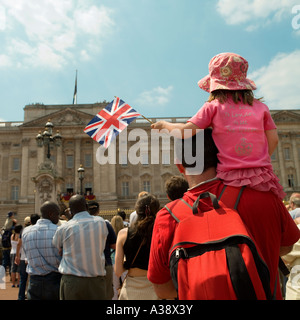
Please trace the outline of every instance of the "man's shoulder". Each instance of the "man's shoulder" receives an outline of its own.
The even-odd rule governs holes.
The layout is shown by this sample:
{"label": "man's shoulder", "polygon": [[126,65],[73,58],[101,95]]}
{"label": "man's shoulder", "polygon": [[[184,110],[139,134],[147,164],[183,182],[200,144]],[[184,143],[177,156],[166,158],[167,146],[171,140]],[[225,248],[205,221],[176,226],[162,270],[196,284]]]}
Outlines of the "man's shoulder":
{"label": "man's shoulder", "polygon": [[22,237],[26,236],[26,235],[30,234],[36,230],[37,228],[36,223],[35,225],[31,225],[25,228],[24,229],[22,233]]}
{"label": "man's shoulder", "polygon": [[291,215],[293,219],[300,217],[300,208],[296,208],[296,209],[290,211],[290,215]]}

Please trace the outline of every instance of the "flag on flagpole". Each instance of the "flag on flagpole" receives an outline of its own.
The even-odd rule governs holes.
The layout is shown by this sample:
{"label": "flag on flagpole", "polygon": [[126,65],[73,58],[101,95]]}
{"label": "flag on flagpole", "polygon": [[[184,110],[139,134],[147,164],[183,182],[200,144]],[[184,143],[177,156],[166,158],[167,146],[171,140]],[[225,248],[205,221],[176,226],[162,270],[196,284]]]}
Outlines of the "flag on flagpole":
{"label": "flag on flagpole", "polygon": [[75,86],[73,97],[73,104],[77,104],[77,69],[76,71]]}
{"label": "flag on flagpole", "polygon": [[133,120],[141,115],[122,100],[120,98],[116,97],[113,101],[98,113],[88,124],[84,130],[90,137],[102,145],[107,148],[120,132],[126,128]]}

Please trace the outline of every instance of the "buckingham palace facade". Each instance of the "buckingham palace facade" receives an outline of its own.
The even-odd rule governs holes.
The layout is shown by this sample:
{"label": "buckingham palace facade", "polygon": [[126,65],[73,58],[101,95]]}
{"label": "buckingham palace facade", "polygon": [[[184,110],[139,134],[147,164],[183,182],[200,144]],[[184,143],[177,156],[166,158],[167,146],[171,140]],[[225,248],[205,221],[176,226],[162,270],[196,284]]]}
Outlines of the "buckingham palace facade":
{"label": "buckingham palace facade", "polygon": [[[120,151],[122,138],[126,144],[125,149],[134,148],[134,138],[128,140],[118,136],[115,142],[115,161],[108,161],[110,156],[107,151],[101,156],[108,159],[106,163],[99,163],[99,144],[92,139],[83,131],[85,127],[93,117],[97,113],[109,103],[104,103],[69,105],[46,105],[40,104],[26,105],[24,109],[24,122],[0,122],[0,226],[2,226],[9,211],[15,212],[19,222],[23,223],[23,218],[33,213],[39,213],[39,208],[44,201],[51,200],[67,206],[69,197],[75,193],[81,193],[86,195],[87,200],[94,199],[98,201],[103,212],[111,211],[116,213],[118,209],[132,211],[139,192],[145,190],[155,194],[163,206],[167,201],[164,185],[167,179],[174,175],[179,174],[174,163],[174,152],[172,143],[164,145],[161,140],[156,152],[160,162],[152,165],[150,147],[142,154],[141,150],[137,151],[139,162],[135,163],[129,159],[125,151],[123,159]],[[284,188],[288,199],[292,192],[300,192],[300,110],[271,110],[271,114],[278,128],[279,144],[271,159],[274,170]],[[133,129],[138,129],[150,139],[150,125],[147,120],[138,118],[121,134],[130,136]],[[186,122],[187,118],[173,118],[164,120],[176,122]],[[160,120],[151,118],[153,122]]]}

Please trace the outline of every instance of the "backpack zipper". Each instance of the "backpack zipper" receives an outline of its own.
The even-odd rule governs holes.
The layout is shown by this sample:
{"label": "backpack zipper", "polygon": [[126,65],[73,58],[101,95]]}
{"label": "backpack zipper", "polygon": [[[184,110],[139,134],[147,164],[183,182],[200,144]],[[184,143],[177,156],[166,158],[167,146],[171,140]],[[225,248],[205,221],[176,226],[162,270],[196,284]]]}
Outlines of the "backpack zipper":
{"label": "backpack zipper", "polygon": [[184,258],[188,258],[188,254],[186,250],[184,249],[186,248],[181,247],[179,249],[178,247],[175,251],[175,258],[178,259],[179,259],[181,255],[180,252],[184,252],[183,253]]}

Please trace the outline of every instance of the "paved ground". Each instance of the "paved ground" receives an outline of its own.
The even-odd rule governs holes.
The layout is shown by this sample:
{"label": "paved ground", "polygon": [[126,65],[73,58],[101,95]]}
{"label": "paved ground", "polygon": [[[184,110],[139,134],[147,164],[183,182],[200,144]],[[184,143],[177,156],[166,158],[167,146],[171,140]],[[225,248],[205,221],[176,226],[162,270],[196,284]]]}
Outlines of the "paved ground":
{"label": "paved ground", "polygon": [[16,288],[12,288],[12,285],[10,281],[10,277],[8,273],[7,272],[6,279],[5,289],[0,289],[0,300],[17,300],[18,298],[18,294],[19,288],[15,287]]}

